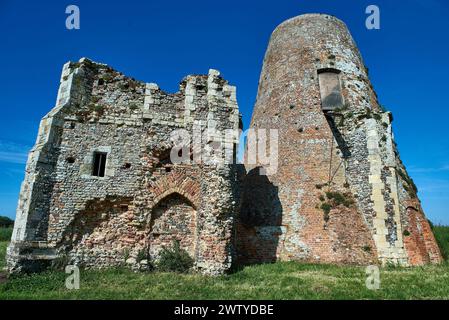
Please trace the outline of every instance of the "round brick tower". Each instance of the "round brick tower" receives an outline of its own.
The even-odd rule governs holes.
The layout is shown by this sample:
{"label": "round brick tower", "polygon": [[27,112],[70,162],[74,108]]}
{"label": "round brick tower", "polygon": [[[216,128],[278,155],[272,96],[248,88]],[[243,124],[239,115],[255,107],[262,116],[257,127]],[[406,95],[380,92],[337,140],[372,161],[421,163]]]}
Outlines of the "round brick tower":
{"label": "round brick tower", "polygon": [[300,260],[312,262],[360,264],[391,261],[405,264],[409,262],[404,246],[401,212],[406,212],[405,202],[417,196],[404,191],[406,181],[398,180],[396,170],[403,170],[391,133],[391,115],[380,108],[359,51],[345,24],[334,17],[321,14],[306,14],[285,21],[274,30],[267,49],[259,82],[258,93],[250,127],[256,129],[278,130],[278,167],[264,176],[267,166],[258,159],[257,163],[247,165],[248,174],[244,182],[240,220],[237,226],[237,253],[243,263],[280,260]]}
{"label": "round brick tower", "polygon": [[251,125],[256,128],[261,119],[270,120],[275,125],[288,121],[306,120],[299,116],[305,111],[309,116],[312,112],[321,114],[320,86],[317,72],[336,71],[342,83],[353,84],[343,88],[344,102],[357,108],[371,107],[378,108],[376,99],[368,79],[367,73],[360,54],[345,24],[336,18],[328,15],[318,14],[306,14],[288,20],[279,25],[272,33],[266,53],[260,78],[256,105],[254,109]]}

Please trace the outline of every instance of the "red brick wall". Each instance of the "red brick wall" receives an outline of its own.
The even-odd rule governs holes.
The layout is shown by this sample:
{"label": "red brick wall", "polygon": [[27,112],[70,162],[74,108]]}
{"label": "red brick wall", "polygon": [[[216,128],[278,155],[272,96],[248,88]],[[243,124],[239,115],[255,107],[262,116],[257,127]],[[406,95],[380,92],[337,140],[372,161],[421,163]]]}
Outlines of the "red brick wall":
{"label": "red brick wall", "polygon": [[442,262],[442,257],[438,246],[428,221],[425,217],[417,200],[412,200],[407,203],[407,207],[406,211],[407,215],[408,223],[407,227],[404,232],[404,244],[409,257],[409,261],[411,265],[422,265],[430,262],[434,263],[438,263]]}
{"label": "red brick wall", "polygon": [[193,257],[195,256],[196,238],[196,234],[197,228],[196,224],[197,213],[187,199],[177,193],[173,193],[163,199],[153,208],[151,218],[149,240],[149,252],[156,257],[163,247],[171,247],[174,241],[179,241],[181,247],[188,252]]}

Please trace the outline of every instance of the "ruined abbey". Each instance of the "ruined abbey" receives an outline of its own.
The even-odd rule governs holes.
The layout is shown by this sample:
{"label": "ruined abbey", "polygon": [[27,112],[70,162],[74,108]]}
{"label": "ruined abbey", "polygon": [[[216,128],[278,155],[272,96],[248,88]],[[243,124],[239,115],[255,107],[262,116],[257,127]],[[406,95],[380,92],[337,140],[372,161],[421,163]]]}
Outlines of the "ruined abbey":
{"label": "ruined abbey", "polygon": [[[178,93],[166,93],[154,83],[144,83],[125,76],[109,67],[84,58],[64,65],[56,105],[42,120],[35,145],[29,154],[17,209],[14,231],[7,254],[8,269],[12,272],[38,271],[64,256],[68,263],[90,268],[101,268],[126,264],[136,270],[144,270],[150,260],[156,261],[161,248],[177,240],[195,261],[194,269],[205,274],[223,274],[233,265],[290,260],[317,263],[418,265],[441,262],[442,257],[417,196],[417,189],[401,161],[392,131],[392,114],[381,108],[358,49],[344,23],[329,15],[307,14],[285,21],[274,30],[265,55],[250,129],[277,130],[277,142],[269,141],[265,151],[278,153],[276,168],[269,168],[259,153],[256,162],[240,164],[237,155],[239,136],[217,134],[229,130],[236,132],[243,128],[236,97],[236,89],[214,69],[206,75],[189,75],[181,81]],[[192,161],[173,162],[173,149],[176,144],[172,132],[180,130],[201,136],[201,149],[183,148],[174,153]],[[224,150],[231,162],[213,158],[216,149]],[[209,155],[208,161],[194,161],[198,153]]]}

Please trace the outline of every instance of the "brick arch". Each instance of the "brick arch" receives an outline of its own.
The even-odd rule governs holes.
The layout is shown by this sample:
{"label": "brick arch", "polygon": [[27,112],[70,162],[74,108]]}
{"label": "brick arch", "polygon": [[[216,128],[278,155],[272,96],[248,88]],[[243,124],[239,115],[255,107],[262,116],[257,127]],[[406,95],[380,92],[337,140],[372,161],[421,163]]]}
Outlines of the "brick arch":
{"label": "brick arch", "polygon": [[195,210],[197,210],[197,205],[193,203],[189,197],[179,191],[178,188],[172,188],[174,189],[170,189],[163,193],[159,196],[152,202],[153,204],[151,207],[151,211],[155,208],[162,202],[168,198],[175,196],[179,196],[181,198]]}
{"label": "brick arch", "polygon": [[196,181],[186,175],[181,173],[174,172],[167,176],[160,178],[156,181],[150,186],[149,190],[153,197],[150,204],[150,207],[153,208],[162,200],[168,196],[172,194],[178,194],[182,196],[188,200],[196,211],[199,206],[200,188],[200,184]]}
{"label": "brick arch", "polygon": [[166,195],[152,207],[150,218],[148,222],[148,247],[151,257],[156,258],[164,247],[172,246],[173,241],[179,241],[181,247],[188,252],[190,256],[196,260],[198,244],[198,234],[197,211],[190,200],[176,192]]}

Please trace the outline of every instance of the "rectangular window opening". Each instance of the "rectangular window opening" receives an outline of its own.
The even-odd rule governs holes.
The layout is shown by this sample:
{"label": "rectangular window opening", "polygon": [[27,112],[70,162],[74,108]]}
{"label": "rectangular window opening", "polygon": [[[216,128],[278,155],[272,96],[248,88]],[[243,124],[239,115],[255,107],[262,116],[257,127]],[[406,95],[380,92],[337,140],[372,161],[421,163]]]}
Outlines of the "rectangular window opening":
{"label": "rectangular window opening", "polygon": [[318,72],[320,91],[321,96],[322,108],[323,111],[332,111],[338,108],[342,108],[344,103],[341,90],[341,86],[340,82],[339,71],[337,70],[323,69],[325,70],[319,70]]}
{"label": "rectangular window opening", "polygon": [[94,152],[93,167],[92,175],[94,176],[103,177],[105,176],[105,167],[106,163],[107,153],[101,152]]}

